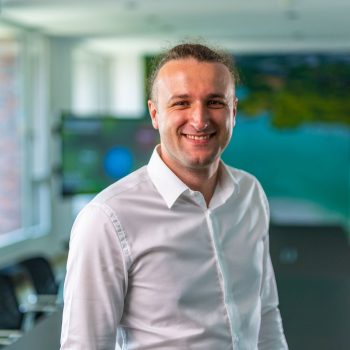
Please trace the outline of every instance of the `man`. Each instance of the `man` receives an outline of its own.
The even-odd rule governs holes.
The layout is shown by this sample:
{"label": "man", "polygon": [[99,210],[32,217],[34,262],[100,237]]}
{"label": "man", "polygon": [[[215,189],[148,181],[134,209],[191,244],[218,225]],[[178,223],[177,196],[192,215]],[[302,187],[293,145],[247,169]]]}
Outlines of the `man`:
{"label": "man", "polygon": [[152,80],[151,97],[148,104],[153,126],[159,130],[161,142],[152,155],[149,164],[107,188],[82,210],[73,227],[67,269],[61,350],[113,350],[117,342],[122,349],[147,350],[166,350],[287,349],[280,316],[274,275],[269,255],[268,232],[269,214],[267,200],[258,182],[249,174],[226,166],[219,158],[231,138],[236,116],[235,77],[231,72],[230,62],[227,57],[200,44],[183,44],[175,47],[166,53],[156,69]]}

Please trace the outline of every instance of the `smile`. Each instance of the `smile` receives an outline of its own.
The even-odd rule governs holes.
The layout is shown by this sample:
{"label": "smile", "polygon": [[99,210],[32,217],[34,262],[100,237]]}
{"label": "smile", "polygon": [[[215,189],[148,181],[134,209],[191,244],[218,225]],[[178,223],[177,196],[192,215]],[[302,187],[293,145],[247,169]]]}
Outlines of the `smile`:
{"label": "smile", "polygon": [[190,139],[197,140],[207,140],[212,136],[210,135],[194,135],[186,134],[186,137]]}

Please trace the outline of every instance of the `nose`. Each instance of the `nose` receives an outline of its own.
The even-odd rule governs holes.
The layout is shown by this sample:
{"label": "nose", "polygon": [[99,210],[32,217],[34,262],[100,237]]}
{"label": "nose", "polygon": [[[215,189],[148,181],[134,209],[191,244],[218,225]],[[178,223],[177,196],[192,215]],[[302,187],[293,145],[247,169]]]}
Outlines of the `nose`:
{"label": "nose", "polygon": [[202,104],[198,103],[199,104],[194,105],[191,111],[191,126],[197,131],[202,131],[206,129],[208,127],[209,123],[209,118],[208,113],[205,108]]}

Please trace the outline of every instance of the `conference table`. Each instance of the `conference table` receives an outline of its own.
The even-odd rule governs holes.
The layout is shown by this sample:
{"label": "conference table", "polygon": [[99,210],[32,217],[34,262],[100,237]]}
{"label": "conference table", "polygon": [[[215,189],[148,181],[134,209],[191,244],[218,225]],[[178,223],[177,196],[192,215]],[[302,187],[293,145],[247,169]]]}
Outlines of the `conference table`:
{"label": "conference table", "polygon": [[62,311],[63,310],[59,309],[38,322],[31,330],[27,332],[21,337],[16,341],[7,347],[6,346],[6,350],[58,350],[60,346],[60,337],[62,317]]}

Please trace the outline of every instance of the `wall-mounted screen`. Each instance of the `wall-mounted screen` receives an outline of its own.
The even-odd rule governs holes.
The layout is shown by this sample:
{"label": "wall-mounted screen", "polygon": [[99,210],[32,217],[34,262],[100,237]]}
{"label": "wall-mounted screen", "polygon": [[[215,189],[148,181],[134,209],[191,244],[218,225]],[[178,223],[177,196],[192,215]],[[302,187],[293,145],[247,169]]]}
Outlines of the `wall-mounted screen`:
{"label": "wall-mounted screen", "polygon": [[237,55],[236,61],[242,80],[236,91],[239,100],[237,121],[232,140],[224,155],[225,161],[234,166],[248,171],[255,175],[263,185],[269,199],[273,221],[300,223],[341,223],[349,228],[350,194],[350,55],[346,53],[301,53],[295,54]]}
{"label": "wall-mounted screen", "polygon": [[89,194],[96,193],[140,167],[147,164],[154,148],[159,142],[158,132],[153,129],[150,118],[132,119],[126,119],[116,118],[99,115],[83,117],[68,113],[64,113],[62,117],[61,135],[62,149],[62,195]]}

